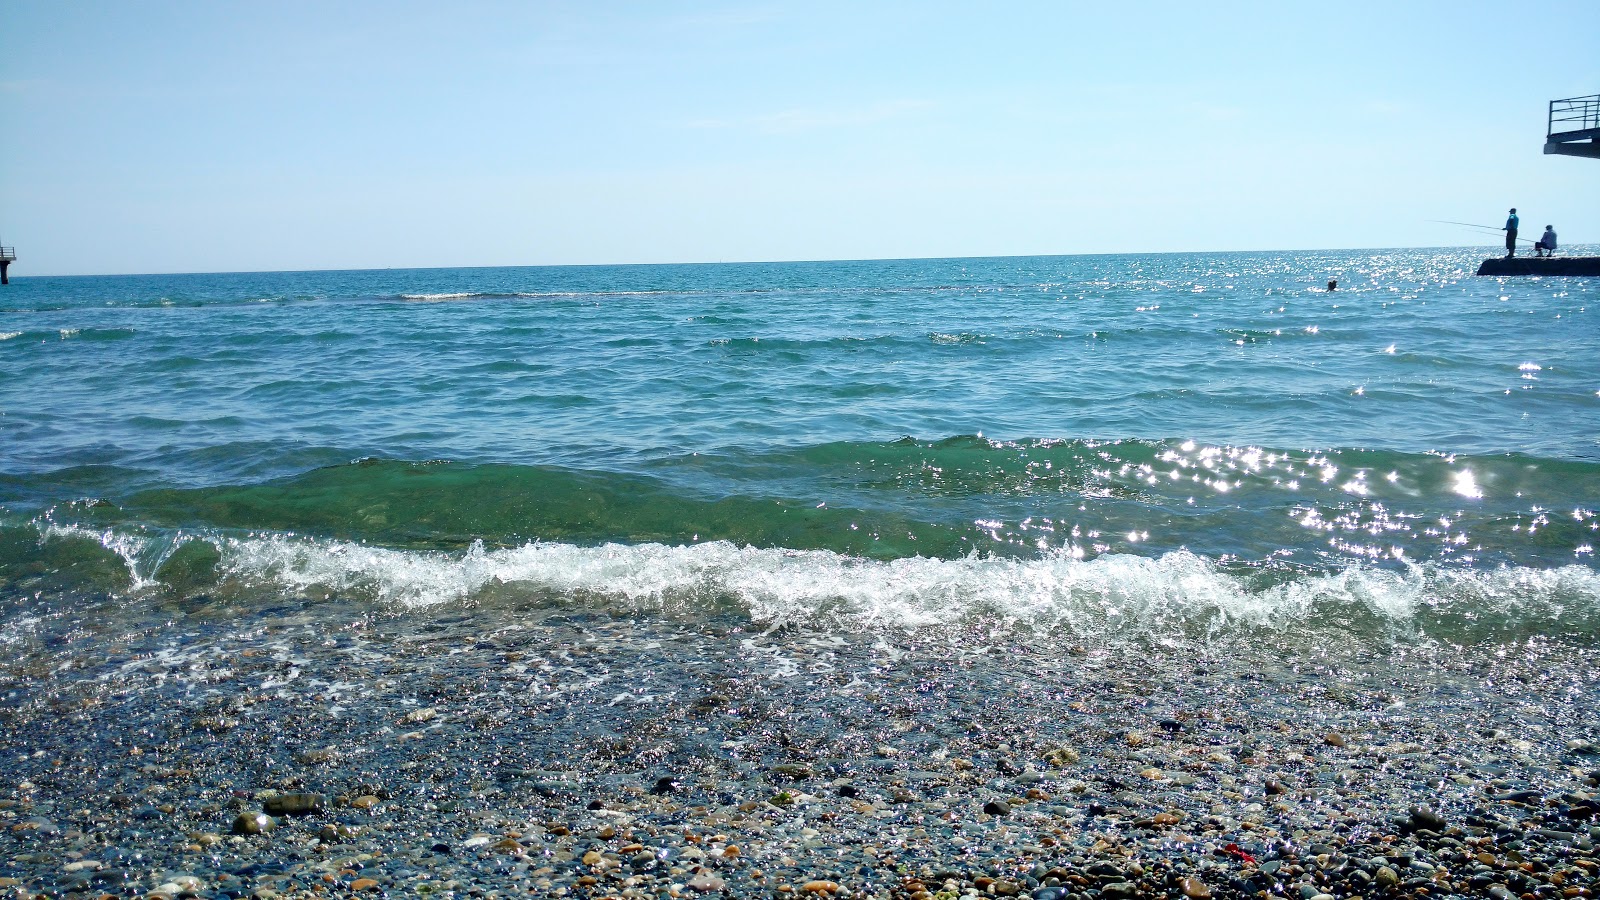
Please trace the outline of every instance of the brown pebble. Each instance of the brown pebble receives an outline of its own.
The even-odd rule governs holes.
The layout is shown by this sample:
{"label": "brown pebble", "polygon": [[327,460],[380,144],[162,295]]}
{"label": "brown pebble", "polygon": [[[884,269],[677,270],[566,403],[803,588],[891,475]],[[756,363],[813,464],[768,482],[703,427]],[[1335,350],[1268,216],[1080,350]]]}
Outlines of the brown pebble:
{"label": "brown pebble", "polygon": [[1212,896],[1210,888],[1197,878],[1191,877],[1185,877],[1180,880],[1179,885],[1184,895],[1195,900],[1209,900]]}
{"label": "brown pebble", "polygon": [[367,809],[375,805],[380,802],[380,798],[374,795],[369,795],[360,796],[351,801],[350,805],[359,809]]}
{"label": "brown pebble", "polygon": [[360,878],[351,883],[350,889],[354,891],[364,891],[373,889],[377,887],[378,883],[375,879],[369,878]]}
{"label": "brown pebble", "polygon": [[841,889],[840,885],[834,882],[823,880],[813,880],[803,884],[801,888],[803,892],[815,894],[832,894],[837,892]]}
{"label": "brown pebble", "polygon": [[1346,740],[1342,734],[1335,732],[1331,732],[1324,736],[1325,743],[1332,746],[1341,748],[1346,746]]}

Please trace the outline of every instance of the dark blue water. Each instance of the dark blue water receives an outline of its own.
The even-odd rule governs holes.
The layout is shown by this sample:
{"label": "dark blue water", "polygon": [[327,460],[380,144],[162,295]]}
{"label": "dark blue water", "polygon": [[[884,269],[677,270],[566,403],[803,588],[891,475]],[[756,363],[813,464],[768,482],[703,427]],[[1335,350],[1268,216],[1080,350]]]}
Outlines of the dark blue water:
{"label": "dark blue water", "polygon": [[648,608],[740,608],[756,618],[803,620],[820,613],[908,625],[971,615],[1089,627],[1112,620],[1278,621],[1330,615],[1392,623],[1435,613],[1452,628],[1484,620],[1579,632],[1600,617],[1594,550],[1600,492],[1600,284],[1592,279],[1476,279],[1479,253],[1454,249],[656,266],[473,269],[15,279],[0,297],[0,592],[346,593],[412,606],[519,590],[560,597],[601,594]]}

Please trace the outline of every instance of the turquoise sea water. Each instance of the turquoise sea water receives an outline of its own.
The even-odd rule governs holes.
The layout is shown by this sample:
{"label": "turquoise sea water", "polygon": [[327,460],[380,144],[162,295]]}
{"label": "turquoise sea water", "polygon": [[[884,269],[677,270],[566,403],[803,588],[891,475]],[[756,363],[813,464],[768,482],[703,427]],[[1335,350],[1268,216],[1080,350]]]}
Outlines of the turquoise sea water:
{"label": "turquoise sea water", "polygon": [[1319,625],[1465,641],[1543,633],[1587,642],[1600,622],[1600,280],[1475,278],[1478,250],[1393,250],[657,266],[461,269],[14,279],[0,294],[0,598],[19,608],[116,597],[309,602],[335,595],[394,610],[489,602],[567,604],[649,615],[744,617],[756,622],[902,628],[953,622],[1139,633]]}

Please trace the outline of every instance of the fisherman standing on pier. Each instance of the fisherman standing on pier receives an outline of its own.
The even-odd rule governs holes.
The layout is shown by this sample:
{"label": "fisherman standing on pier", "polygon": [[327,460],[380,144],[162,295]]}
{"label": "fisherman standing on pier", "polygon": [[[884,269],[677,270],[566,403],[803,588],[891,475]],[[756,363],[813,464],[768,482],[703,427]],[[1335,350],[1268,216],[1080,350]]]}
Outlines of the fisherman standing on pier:
{"label": "fisherman standing on pier", "polygon": [[1506,237],[1507,258],[1513,257],[1515,252],[1519,221],[1515,208],[1511,208],[1505,225]]}

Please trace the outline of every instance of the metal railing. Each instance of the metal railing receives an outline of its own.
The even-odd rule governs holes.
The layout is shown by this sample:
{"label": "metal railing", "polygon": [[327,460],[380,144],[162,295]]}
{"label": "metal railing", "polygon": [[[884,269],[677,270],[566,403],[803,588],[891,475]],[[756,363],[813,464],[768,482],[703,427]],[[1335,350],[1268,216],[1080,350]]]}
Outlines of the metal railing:
{"label": "metal railing", "polygon": [[1557,135],[1600,129],[1600,95],[1587,96],[1550,101],[1547,137],[1553,137]]}
{"label": "metal railing", "polygon": [[17,259],[14,248],[8,247],[0,246],[0,260],[9,261],[14,261]]}

